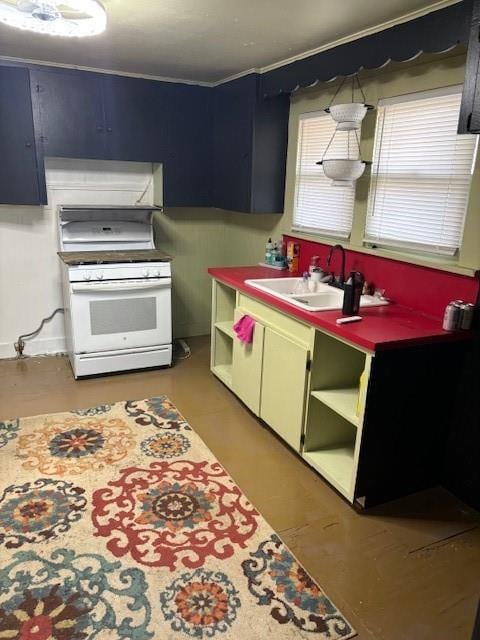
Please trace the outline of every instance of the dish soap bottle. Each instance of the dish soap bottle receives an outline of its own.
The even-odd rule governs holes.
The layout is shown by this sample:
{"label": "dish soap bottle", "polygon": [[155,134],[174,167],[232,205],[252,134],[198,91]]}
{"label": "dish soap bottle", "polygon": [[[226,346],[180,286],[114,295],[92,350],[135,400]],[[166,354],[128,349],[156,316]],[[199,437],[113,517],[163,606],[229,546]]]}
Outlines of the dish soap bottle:
{"label": "dish soap bottle", "polygon": [[352,271],[344,286],[344,293],[342,311],[343,315],[357,315],[359,311],[362,291],[364,279],[361,273]]}
{"label": "dish soap bottle", "polygon": [[266,244],[265,251],[265,257],[264,261],[267,265],[271,264],[272,256],[273,243],[271,238],[269,238]]}

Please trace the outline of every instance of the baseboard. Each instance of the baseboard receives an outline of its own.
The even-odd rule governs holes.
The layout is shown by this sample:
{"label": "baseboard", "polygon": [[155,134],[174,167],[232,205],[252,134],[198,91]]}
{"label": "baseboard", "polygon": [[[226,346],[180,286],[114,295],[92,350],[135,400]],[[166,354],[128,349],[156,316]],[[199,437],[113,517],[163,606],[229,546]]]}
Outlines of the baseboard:
{"label": "baseboard", "polygon": [[[52,354],[66,351],[66,343],[64,337],[59,337],[57,338],[40,338],[27,341],[25,346],[24,355],[29,356],[47,354]],[[12,342],[8,342],[0,343],[0,359],[11,358],[17,356]]]}

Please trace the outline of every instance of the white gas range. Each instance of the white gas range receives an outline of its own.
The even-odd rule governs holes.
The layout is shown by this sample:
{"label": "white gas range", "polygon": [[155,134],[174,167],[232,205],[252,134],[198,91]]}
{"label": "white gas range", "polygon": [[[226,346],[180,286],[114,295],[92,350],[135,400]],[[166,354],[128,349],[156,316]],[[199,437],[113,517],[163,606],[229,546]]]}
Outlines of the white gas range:
{"label": "white gas range", "polygon": [[171,269],[170,258],[154,248],[152,217],[155,208],[143,207],[104,207],[62,206],[58,211],[60,250],[59,255],[62,261],[62,270],[67,348],[75,378],[91,375],[150,367],[169,366],[172,360],[171,294]]}

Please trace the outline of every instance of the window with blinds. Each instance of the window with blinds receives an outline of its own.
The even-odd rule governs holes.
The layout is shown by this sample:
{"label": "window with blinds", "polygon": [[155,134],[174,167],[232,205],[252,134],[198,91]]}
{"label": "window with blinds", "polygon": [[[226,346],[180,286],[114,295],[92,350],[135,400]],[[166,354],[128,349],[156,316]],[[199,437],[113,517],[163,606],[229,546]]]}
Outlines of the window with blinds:
{"label": "window with blinds", "polygon": [[465,217],[477,146],[477,137],[472,135],[456,135],[461,99],[461,87],[451,87],[430,92],[423,92],[379,101],[365,239],[368,243],[449,255],[454,255],[461,244]]}
{"label": "window with blinds", "polygon": [[[309,231],[345,238],[349,237],[351,231],[355,193],[355,187],[333,186],[331,180],[325,177],[322,167],[315,163],[321,160],[335,130],[336,124],[327,113],[317,113],[305,114],[300,117],[299,128],[294,209],[293,218],[293,229]],[[328,150],[326,158],[341,158],[348,157],[348,135],[344,133],[336,136]]]}

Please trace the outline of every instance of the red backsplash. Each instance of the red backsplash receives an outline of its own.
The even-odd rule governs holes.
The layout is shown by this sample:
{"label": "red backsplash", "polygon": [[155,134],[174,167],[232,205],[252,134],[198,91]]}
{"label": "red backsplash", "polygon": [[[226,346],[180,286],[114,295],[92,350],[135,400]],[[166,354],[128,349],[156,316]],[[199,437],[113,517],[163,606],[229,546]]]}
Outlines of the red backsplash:
{"label": "red backsplash", "polygon": [[[470,302],[476,302],[479,283],[475,278],[451,273],[433,268],[416,265],[392,259],[358,252],[346,248],[346,274],[353,270],[360,271],[368,282],[372,283],[378,288],[385,289],[385,295],[400,304],[435,317],[442,317],[446,305],[450,300],[461,299]],[[300,245],[299,272],[307,271],[312,257],[317,254],[320,258],[320,264],[325,270],[327,255],[331,245],[300,239],[292,236],[284,235],[285,241],[292,240]],[[341,265],[340,252],[336,251],[332,260],[331,269],[338,275]]]}

